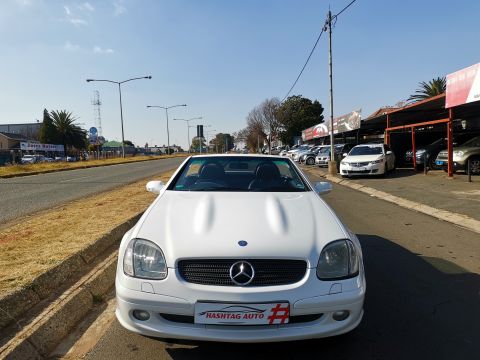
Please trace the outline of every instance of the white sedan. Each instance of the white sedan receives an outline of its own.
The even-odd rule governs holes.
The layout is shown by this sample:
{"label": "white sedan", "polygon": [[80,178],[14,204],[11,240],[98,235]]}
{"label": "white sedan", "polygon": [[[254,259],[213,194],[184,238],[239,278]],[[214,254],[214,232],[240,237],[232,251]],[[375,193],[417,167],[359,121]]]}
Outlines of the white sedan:
{"label": "white sedan", "polygon": [[360,244],[356,236],[346,228],[319,195],[331,191],[331,184],[323,182],[311,184],[290,158],[276,156],[247,155],[190,156],[179,168],[166,185],[158,181],[149,182],[146,189],[159,195],[135,226],[125,234],[120,246],[116,278],[117,318],[124,327],[136,333],[152,337],[231,342],[265,342],[295,340],[339,335],[356,328],[362,318],[366,285]]}
{"label": "white sedan", "polygon": [[364,144],[355,146],[340,163],[340,174],[344,177],[356,175],[384,175],[395,168],[395,156],[387,144]]}

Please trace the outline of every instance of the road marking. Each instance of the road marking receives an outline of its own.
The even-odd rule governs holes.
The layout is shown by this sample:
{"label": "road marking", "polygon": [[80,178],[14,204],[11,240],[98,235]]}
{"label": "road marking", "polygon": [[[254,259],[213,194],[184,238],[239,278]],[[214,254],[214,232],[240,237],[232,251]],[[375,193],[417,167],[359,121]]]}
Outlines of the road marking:
{"label": "road marking", "polygon": [[81,177],[70,179],[60,181],[60,183],[70,182],[73,181],[83,179],[90,178],[94,176],[84,176],[82,177]]}

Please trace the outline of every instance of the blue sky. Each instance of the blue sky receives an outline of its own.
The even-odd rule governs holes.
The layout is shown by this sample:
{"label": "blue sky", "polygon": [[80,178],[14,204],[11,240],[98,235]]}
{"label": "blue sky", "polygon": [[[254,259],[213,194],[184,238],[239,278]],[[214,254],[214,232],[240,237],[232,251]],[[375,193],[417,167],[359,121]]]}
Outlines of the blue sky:
{"label": "blue sky", "polygon": [[[167,106],[186,103],[187,107],[170,110],[170,119],[203,116],[203,122],[219,132],[231,132],[244,128],[246,115],[254,106],[271,97],[283,98],[295,79],[324,23],[329,4],[325,1],[277,0],[174,0],[103,0],[99,1],[25,0],[1,0],[0,5],[0,85],[0,123],[31,122],[42,118],[43,109],[68,109],[88,128],[95,124],[92,101],[94,89],[100,91],[103,133],[107,139],[120,139],[118,92],[114,84],[85,82],[86,78],[102,78],[120,81],[133,77],[151,75],[153,79],[130,82],[122,87],[124,105],[125,137],[139,144],[162,145],[166,143],[166,124],[164,112],[158,109],[147,109],[146,105]],[[364,118],[381,106],[394,104],[415,92],[418,82],[445,75],[480,61],[478,15],[480,11],[480,2],[471,0],[457,1],[438,0],[412,1],[357,0],[338,20],[333,33],[335,116],[362,107]],[[328,114],[328,45],[326,35],[321,40],[302,77],[292,93],[320,100]],[[186,146],[186,123],[170,121],[171,142]],[[331,0],[330,5],[334,14],[348,4],[350,0]]]}

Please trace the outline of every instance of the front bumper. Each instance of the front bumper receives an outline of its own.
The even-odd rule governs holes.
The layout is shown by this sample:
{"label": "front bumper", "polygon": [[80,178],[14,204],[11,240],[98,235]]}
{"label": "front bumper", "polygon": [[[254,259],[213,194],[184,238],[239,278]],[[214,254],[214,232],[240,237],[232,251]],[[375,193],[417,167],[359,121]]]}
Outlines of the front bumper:
{"label": "front bumper", "polygon": [[[334,336],[353,330],[361,321],[363,314],[363,305],[365,293],[365,280],[362,272],[356,278],[338,281],[321,281],[316,278],[315,269],[308,269],[306,278],[298,283],[291,285],[249,288],[214,286],[191,284],[177,278],[177,274],[170,274],[160,287],[137,279],[127,279],[127,286],[132,287],[132,280],[141,284],[139,289],[128,288],[121,283],[125,280],[123,274],[117,274],[116,285],[117,308],[116,315],[121,325],[133,332],[152,337],[207,341],[238,342],[262,342],[285,341]],[[245,326],[193,324],[195,302],[200,301],[234,302],[240,304],[282,301],[289,301],[291,319],[304,315],[322,315],[312,321],[299,322],[279,325],[253,325]],[[144,322],[133,318],[133,310],[144,310],[150,312],[150,319]],[[351,313],[345,320],[338,321],[333,319],[333,312],[347,310]],[[176,318],[193,319],[190,322],[171,320]],[[161,291],[165,294],[157,293]]]}
{"label": "front bumper", "polygon": [[[461,170],[466,170],[466,167],[467,159],[459,159],[455,157],[453,157],[453,169],[454,171]],[[435,161],[435,164],[444,168],[445,169],[447,169],[448,165],[448,159],[449,158],[445,157],[438,156]]]}
{"label": "front bumper", "polygon": [[318,158],[318,156],[315,160],[315,164],[319,166],[324,167],[328,166],[328,164],[329,158]]}
{"label": "front bumper", "polygon": [[385,173],[385,163],[370,164],[363,166],[355,166],[348,164],[344,164],[340,163],[340,174],[344,176],[367,175],[377,175]]}

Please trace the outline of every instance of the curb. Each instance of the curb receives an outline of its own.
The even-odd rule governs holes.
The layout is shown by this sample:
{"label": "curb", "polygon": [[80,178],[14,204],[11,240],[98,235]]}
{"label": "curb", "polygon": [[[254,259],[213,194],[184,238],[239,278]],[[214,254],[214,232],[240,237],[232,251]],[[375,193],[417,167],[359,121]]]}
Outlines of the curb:
{"label": "curb", "polygon": [[432,207],[424,204],[409,200],[366,186],[359,184],[327,174],[320,174],[314,173],[334,183],[345,186],[364,193],[371,196],[397,205],[404,208],[428,215],[443,221],[449,222],[458,226],[477,233],[480,233],[480,221],[465,215],[453,212]]}
{"label": "curb", "polygon": [[113,286],[115,277],[117,257],[117,250],[81,279],[77,283],[67,290],[44,310],[12,339],[0,349],[0,359],[45,359],[55,347],[87,313],[98,299],[103,295]]}
{"label": "curb", "polygon": [[16,321],[31,308],[43,300],[51,296],[51,293],[82,270],[86,266],[92,264],[96,257],[120,240],[124,233],[128,231],[136,223],[143,213],[143,211],[125,222],[119,225],[103,236],[94,242],[78,252],[73,254],[51,269],[35,278],[29,285],[11,293],[0,297],[0,329]]}
{"label": "curb", "polygon": [[86,165],[81,167],[67,168],[55,169],[39,171],[28,172],[15,174],[0,175],[0,179],[6,179],[10,178],[19,177],[29,176],[43,174],[58,172],[74,170],[79,170],[91,168],[102,167],[116,165],[120,165],[124,164],[133,163],[143,162],[157,160],[167,159],[181,157],[188,157],[186,156],[175,156],[171,157],[164,157],[152,159],[141,159],[136,161],[132,161],[120,163],[110,164],[106,164]]}

